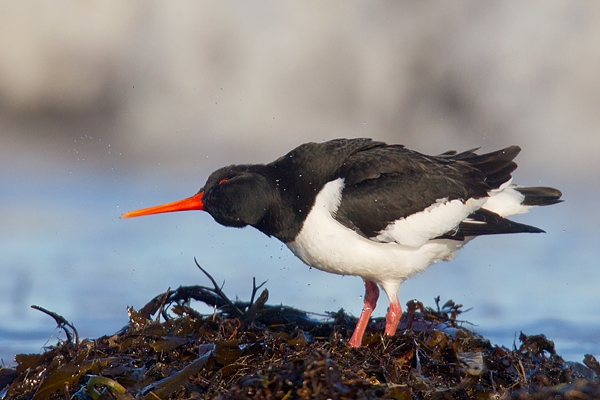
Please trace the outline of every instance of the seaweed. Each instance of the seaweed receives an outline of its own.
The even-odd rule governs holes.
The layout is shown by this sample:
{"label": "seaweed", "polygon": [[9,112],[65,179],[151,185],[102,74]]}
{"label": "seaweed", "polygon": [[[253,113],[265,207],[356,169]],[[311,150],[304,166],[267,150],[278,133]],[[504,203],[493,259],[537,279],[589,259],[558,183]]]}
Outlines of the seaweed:
{"label": "seaweed", "polygon": [[[52,317],[67,334],[65,340],[47,348],[43,354],[17,354],[17,368],[0,368],[0,399],[190,399],[201,398],[234,399],[299,399],[320,398],[343,399],[510,399],[587,399],[600,398],[599,363],[592,355],[586,355],[583,364],[566,362],[556,353],[553,342],[541,334],[519,336],[520,345],[510,349],[496,345],[470,330],[466,321],[457,319],[466,311],[450,300],[440,307],[440,298],[435,299],[435,308],[426,307],[419,301],[410,301],[402,318],[398,332],[393,338],[381,334],[383,319],[372,319],[361,348],[354,349],[346,345],[357,319],[342,310],[321,317],[287,306],[267,305],[268,291],[254,281],[250,301],[230,300],[212,277],[196,262],[213,286],[184,286],[159,294],[138,311],[128,307],[129,324],[119,332],[96,339],[80,339],[74,326],[58,314],[36,307]],[[193,300],[204,302],[216,311],[204,316],[191,306]]]}

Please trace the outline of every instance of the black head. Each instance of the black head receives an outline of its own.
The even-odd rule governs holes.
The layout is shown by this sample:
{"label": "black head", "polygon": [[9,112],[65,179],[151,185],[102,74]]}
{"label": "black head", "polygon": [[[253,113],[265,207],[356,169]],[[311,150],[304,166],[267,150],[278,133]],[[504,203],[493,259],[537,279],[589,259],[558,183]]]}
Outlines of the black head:
{"label": "black head", "polygon": [[204,211],[208,212],[216,221],[225,226],[242,227],[248,225],[257,227],[269,212],[275,195],[272,182],[269,182],[267,177],[255,170],[258,166],[233,165],[219,169],[210,175],[205,185],[199,192],[203,194]]}

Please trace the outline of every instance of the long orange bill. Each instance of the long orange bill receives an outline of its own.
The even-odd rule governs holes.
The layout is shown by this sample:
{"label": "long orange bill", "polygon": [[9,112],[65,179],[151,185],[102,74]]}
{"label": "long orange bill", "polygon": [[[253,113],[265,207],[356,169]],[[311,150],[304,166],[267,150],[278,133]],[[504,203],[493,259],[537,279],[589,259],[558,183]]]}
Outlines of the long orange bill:
{"label": "long orange bill", "polygon": [[204,191],[202,191],[193,196],[185,199],[162,205],[127,212],[121,215],[121,218],[129,218],[162,213],[192,210],[204,210],[204,204],[202,200]]}

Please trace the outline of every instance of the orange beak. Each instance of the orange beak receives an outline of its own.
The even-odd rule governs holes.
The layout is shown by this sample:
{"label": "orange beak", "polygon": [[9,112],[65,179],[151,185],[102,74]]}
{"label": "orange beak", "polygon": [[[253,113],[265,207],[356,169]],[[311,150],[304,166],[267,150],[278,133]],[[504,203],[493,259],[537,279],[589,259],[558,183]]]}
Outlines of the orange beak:
{"label": "orange beak", "polygon": [[201,191],[193,196],[185,199],[162,205],[127,212],[121,215],[121,218],[129,218],[142,216],[163,213],[193,210],[204,210],[204,204],[202,200],[204,191]]}

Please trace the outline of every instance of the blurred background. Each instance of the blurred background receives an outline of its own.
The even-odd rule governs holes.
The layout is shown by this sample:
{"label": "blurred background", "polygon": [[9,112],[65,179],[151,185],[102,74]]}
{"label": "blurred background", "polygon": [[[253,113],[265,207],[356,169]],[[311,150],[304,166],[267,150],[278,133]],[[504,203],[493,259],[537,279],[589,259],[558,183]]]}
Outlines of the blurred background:
{"label": "blurred background", "polygon": [[[565,202],[514,219],[546,229],[546,234],[479,238],[467,245],[453,262],[437,264],[402,285],[400,303],[416,298],[433,307],[437,295],[473,308],[462,316],[493,341],[511,348],[521,330],[528,334],[545,333],[567,360],[581,361],[585,352],[600,356],[600,259],[597,202],[600,192],[600,3],[592,1],[459,2],[367,1],[242,2],[66,1],[55,2],[7,1],[0,3],[0,359],[10,366],[15,353],[38,352],[63,337],[52,319],[28,307],[34,303],[62,315],[77,327],[82,338],[112,334],[127,323],[126,305],[139,309],[155,295],[180,285],[210,284],[192,262],[195,256],[232,297],[249,300],[253,278],[267,281],[271,304],[281,303],[318,313],[343,309],[358,316],[364,288],[359,278],[333,276],[305,266],[279,242],[251,229],[223,228],[204,213],[179,213],[119,221],[121,212],[176,200],[196,193],[212,170],[228,164],[269,162],[302,143],[342,137],[371,137],[430,154],[481,147],[484,152],[517,143],[524,149],[517,159],[516,184],[555,186],[563,191]],[[388,304],[383,297],[374,315],[383,316]]]}

